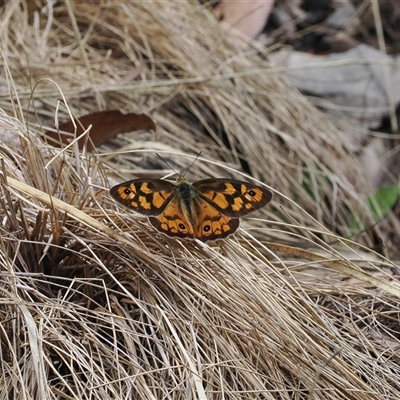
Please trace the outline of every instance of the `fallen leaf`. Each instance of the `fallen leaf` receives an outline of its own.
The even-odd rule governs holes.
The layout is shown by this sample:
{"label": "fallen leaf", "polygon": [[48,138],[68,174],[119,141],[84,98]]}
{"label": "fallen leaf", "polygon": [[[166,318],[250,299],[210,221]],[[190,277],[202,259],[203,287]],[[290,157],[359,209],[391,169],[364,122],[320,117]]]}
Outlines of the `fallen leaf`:
{"label": "fallen leaf", "polygon": [[59,125],[59,131],[45,131],[46,138],[51,140],[51,144],[55,146],[62,146],[62,144],[69,144],[72,139],[82,134],[89,125],[93,125],[89,133],[90,141],[86,136],[78,140],[78,145],[81,150],[86,142],[87,144],[87,150],[90,151],[95,147],[99,146],[121,133],[136,131],[141,129],[152,130],[156,130],[156,126],[153,120],[147,114],[138,114],[134,113],[124,114],[118,110],[106,110],[92,113],[77,118],[76,125],[76,130],[71,120]]}
{"label": "fallen leaf", "polygon": [[249,37],[254,38],[258,36],[262,31],[268,19],[274,4],[274,0],[251,0],[243,1],[221,0],[214,10],[214,11],[218,18],[241,32]]}

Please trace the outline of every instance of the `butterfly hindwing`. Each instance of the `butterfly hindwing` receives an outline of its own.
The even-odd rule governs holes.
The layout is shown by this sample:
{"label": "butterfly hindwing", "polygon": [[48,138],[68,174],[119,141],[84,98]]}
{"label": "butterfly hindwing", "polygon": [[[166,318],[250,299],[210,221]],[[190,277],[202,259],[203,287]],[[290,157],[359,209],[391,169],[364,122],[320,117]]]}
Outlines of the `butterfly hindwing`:
{"label": "butterfly hindwing", "polygon": [[268,203],[272,198],[272,192],[265,188],[241,181],[222,179],[206,179],[193,183],[194,188],[199,192],[201,197],[226,216],[238,218],[259,209]]}
{"label": "butterfly hindwing", "polygon": [[174,197],[165,208],[161,214],[157,216],[149,218],[150,223],[154,226],[161,232],[171,236],[191,238],[195,237],[192,224],[188,221],[186,216],[182,209],[182,205],[177,197]]}
{"label": "butterfly hindwing", "polygon": [[221,239],[233,234],[238,228],[240,223],[239,219],[232,218],[221,212],[213,205],[201,197],[198,197],[195,201],[198,211],[196,214],[196,218],[194,230],[194,236],[203,241]]}
{"label": "butterfly hindwing", "polygon": [[110,188],[110,193],[113,198],[127,207],[132,209],[139,213],[149,216],[156,216],[162,213],[165,208],[172,199],[175,186],[172,182],[159,179],[138,179],[136,180],[128,181]]}
{"label": "butterfly hindwing", "polygon": [[196,238],[203,241],[220,239],[228,236],[235,232],[239,226],[239,219],[234,219],[222,214],[219,210],[200,197],[193,198],[193,206],[196,211],[193,224],[188,220],[177,199],[173,199],[159,216],[155,217],[150,217],[149,220],[159,231],[171,236],[190,238]]}

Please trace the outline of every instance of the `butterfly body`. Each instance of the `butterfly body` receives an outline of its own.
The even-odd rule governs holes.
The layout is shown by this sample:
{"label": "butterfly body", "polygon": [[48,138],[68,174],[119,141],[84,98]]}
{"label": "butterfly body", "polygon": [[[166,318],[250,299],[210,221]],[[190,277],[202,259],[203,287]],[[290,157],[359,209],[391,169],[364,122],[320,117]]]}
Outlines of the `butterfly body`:
{"label": "butterfly body", "polygon": [[195,204],[196,206],[196,191],[192,185],[184,179],[179,179],[175,185],[173,195],[176,199],[181,199],[181,210],[185,216],[188,221],[193,225],[195,224],[195,215],[197,214]]}
{"label": "butterfly body", "polygon": [[175,183],[159,179],[139,179],[130,181],[117,185],[110,189],[111,196],[119,202],[141,214],[148,216],[150,223],[161,232],[171,236],[186,238],[196,238],[203,241],[220,239],[228,236],[236,231],[239,225],[238,218],[262,207],[271,200],[272,194],[268,189],[245,182],[225,179],[205,179],[191,184],[183,177],[179,177]]}

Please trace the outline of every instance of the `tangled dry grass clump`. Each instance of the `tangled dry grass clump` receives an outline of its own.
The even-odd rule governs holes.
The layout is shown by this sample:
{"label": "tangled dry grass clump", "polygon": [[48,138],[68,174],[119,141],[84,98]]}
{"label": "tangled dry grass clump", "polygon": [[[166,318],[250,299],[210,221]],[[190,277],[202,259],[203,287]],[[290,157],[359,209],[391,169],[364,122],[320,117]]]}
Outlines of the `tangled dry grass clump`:
{"label": "tangled dry grass clump", "polygon": [[[356,243],[344,237],[351,232],[348,221],[354,216],[367,222],[371,217],[362,202],[369,185],[339,130],[286,84],[258,48],[236,48],[234,36],[219,25],[207,8],[193,2],[103,2],[7,2],[2,9],[2,89],[10,94],[0,98],[1,160],[1,337],[1,367],[0,399],[344,399],[396,399],[399,395],[399,285],[394,276],[395,264],[369,249],[374,239],[366,233],[358,235]],[[243,229],[227,240],[209,244],[171,239],[156,233],[145,219],[118,206],[108,195],[108,186],[140,176],[160,177],[170,173],[154,154],[158,151],[177,171],[186,167],[200,150],[201,156],[188,173],[189,180],[221,176],[246,179],[246,173],[276,189],[273,202],[253,218],[243,221]],[[106,108],[151,113],[158,131],[124,134],[91,152],[79,147],[76,140],[60,148],[48,143],[43,133],[61,120]]]}

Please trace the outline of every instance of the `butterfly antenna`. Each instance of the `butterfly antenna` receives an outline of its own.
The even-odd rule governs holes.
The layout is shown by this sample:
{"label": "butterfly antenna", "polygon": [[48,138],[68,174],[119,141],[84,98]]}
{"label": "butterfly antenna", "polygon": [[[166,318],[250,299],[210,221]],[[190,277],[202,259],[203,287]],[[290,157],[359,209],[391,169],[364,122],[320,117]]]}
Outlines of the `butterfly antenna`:
{"label": "butterfly antenna", "polygon": [[197,155],[193,161],[189,166],[184,172],[182,175],[182,177],[186,177],[185,176],[188,172],[199,157],[201,155],[202,151],[200,151]]}
{"label": "butterfly antenna", "polygon": [[185,173],[180,174],[175,170],[167,163],[165,159],[164,159],[157,153],[155,153],[168,167],[180,177],[185,177],[185,176],[199,157],[201,155],[202,151],[200,151],[197,155],[193,161],[189,166],[184,172]]}
{"label": "butterfly antenna", "polygon": [[176,175],[180,176],[178,175],[181,175],[167,163],[165,159],[163,159],[158,153],[154,153],[172,170]]}

